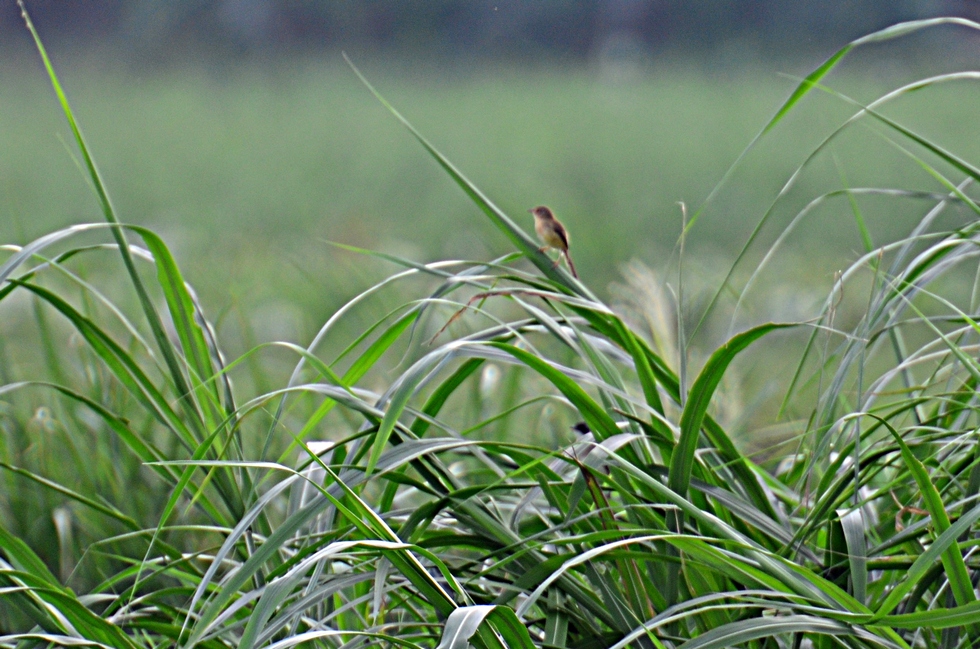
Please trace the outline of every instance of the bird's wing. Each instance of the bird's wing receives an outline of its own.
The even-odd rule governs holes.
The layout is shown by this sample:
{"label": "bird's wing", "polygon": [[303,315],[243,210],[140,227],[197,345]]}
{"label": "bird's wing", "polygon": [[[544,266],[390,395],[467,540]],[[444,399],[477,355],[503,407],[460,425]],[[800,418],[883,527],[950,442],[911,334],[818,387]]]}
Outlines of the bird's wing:
{"label": "bird's wing", "polygon": [[565,250],[569,247],[569,239],[566,231],[562,224],[556,221],[554,224],[554,231],[557,236],[561,241]]}

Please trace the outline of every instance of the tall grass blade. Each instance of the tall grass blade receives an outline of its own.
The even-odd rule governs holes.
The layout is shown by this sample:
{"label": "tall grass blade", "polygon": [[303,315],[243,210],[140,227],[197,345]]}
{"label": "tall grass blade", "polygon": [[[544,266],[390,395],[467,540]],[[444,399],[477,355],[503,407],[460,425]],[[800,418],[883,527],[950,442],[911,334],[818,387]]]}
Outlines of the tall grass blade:
{"label": "tall grass blade", "polygon": [[[154,338],[168,367],[178,395],[182,397],[190,392],[174,347],[167,336],[161,319],[139,275],[123,229],[116,215],[106,189],[65,94],[42,42],[29,16],[22,0],[17,0],[27,27],[31,34],[83,158],[106,221],[111,225],[110,230],[118,246],[124,265],[136,291]],[[199,415],[188,400],[181,399],[182,408],[189,414],[191,427],[200,425]]]}
{"label": "tall grass blade", "polygon": [[419,132],[373,87],[345,54],[345,60],[361,81],[387,110],[406,128],[487,216],[544,275],[575,294],[594,300],[595,296],[579,281],[561,267],[554,264],[548,256],[540,250],[538,244],[530,237],[494,204]]}
{"label": "tall grass blade", "polygon": [[712,354],[690,389],[681,417],[681,433],[671,464],[668,484],[672,490],[683,496],[687,493],[694,464],[694,458],[699,434],[713,394],[732,360],[742,351],[754,342],[771,332],[796,325],[788,324],[770,323],[758,326],[733,337]]}

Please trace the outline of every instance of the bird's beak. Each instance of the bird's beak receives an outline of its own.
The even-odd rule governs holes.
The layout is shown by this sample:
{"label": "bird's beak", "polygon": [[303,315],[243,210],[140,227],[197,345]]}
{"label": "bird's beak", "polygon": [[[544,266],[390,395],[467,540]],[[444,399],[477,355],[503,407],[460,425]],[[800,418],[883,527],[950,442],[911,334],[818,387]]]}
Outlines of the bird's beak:
{"label": "bird's beak", "polygon": [[533,209],[529,209],[528,212],[529,213],[533,214],[534,213],[534,209],[532,208]]}

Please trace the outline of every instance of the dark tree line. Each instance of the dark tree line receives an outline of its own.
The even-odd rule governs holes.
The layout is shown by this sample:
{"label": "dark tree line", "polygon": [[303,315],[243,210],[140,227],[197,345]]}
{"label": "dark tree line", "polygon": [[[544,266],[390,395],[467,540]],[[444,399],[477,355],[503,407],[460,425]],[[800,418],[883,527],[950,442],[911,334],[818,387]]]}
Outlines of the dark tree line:
{"label": "dark tree line", "polygon": [[[82,43],[92,40],[147,52],[190,46],[221,51],[367,47],[439,55],[538,57],[586,57],[611,43],[626,41],[653,53],[666,48],[698,50],[730,42],[750,42],[761,50],[824,49],[837,46],[861,34],[901,20],[938,15],[980,16],[980,0],[651,0],[71,0],[28,0],[28,8],[47,38]],[[4,39],[25,39],[14,0],[1,0],[0,31]]]}

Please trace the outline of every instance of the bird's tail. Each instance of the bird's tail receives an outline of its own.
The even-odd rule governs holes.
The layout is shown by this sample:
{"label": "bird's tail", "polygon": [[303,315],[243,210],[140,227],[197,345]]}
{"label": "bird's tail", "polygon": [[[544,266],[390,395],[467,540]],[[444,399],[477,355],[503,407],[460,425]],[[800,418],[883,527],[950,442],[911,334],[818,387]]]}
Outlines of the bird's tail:
{"label": "bird's tail", "polygon": [[568,264],[570,270],[573,276],[578,280],[578,276],[573,262],[567,249],[563,251],[563,253],[565,258]]}

